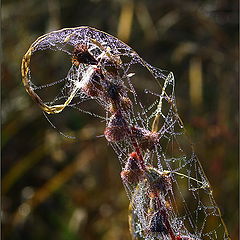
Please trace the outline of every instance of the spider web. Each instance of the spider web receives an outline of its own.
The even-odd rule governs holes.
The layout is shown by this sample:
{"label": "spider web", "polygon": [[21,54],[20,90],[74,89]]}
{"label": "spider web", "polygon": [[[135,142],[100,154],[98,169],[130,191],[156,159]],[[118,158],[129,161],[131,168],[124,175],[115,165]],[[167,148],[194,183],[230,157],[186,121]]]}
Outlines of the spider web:
{"label": "spider web", "polygon": [[[129,199],[129,227],[133,239],[146,239],[150,240],[161,239],[181,240],[194,239],[230,239],[220,211],[215,202],[210,185],[189,140],[182,121],[178,114],[175,96],[175,82],[173,73],[156,68],[147,63],[130,47],[111,35],[89,27],[80,27],[58,30],[42,36],[33,43],[23,58],[22,65],[22,74],[24,86],[29,94],[41,108],[45,112],[49,114],[61,113],[68,109],[74,109],[98,118],[106,124],[104,134],[108,142],[114,150],[122,168],[121,177]],[[42,84],[41,79],[36,83],[32,73],[35,68],[30,62],[39,52],[46,54],[49,50],[56,54],[60,52],[65,54],[67,58],[62,58],[62,67],[67,66],[67,71],[58,79],[53,80],[49,76],[50,82]],[[96,111],[96,102],[99,106]]]}

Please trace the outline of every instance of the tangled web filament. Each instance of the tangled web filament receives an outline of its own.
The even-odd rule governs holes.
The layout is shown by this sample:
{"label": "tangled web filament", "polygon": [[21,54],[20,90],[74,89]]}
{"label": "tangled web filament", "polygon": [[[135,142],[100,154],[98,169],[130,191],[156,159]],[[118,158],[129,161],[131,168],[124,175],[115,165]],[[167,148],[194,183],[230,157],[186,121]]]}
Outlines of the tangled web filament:
{"label": "tangled web filament", "polygon": [[[122,167],[121,178],[129,198],[129,227],[133,239],[145,239],[149,240],[162,239],[179,240],[202,239],[229,239],[228,233],[212,194],[212,190],[199,161],[187,137],[182,120],[178,115],[175,96],[175,82],[173,73],[156,68],[147,63],[130,47],[116,38],[104,32],[88,27],[79,27],[59,30],[43,35],[32,44],[23,58],[22,65],[22,77],[24,86],[29,94],[45,113],[52,114],[59,114],[67,108],[81,111],[103,119],[106,124],[104,135],[107,141],[115,151]],[[62,63],[70,66],[64,77],[46,84],[35,83],[30,61],[38,52],[50,50],[54,53],[61,52],[68,56],[68,62]],[[106,114],[102,117],[85,107],[91,102],[97,103]],[[55,88],[54,95],[50,100],[44,98],[50,94],[42,94],[42,92],[52,93],[53,86]]]}

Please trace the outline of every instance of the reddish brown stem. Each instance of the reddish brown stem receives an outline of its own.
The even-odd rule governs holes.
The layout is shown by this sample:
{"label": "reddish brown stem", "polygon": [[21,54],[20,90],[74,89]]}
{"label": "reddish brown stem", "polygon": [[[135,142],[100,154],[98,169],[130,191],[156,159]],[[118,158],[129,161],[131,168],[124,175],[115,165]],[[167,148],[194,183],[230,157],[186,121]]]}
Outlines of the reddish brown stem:
{"label": "reddish brown stem", "polygon": [[135,149],[136,154],[137,152],[139,162],[142,169],[143,170],[147,169],[146,168],[146,166],[143,159],[140,148],[139,147],[135,140],[136,139],[131,138],[132,144]]}
{"label": "reddish brown stem", "polygon": [[[176,237],[173,231],[168,219],[168,215],[165,208],[163,206],[159,198],[157,193],[155,193],[155,195],[157,198],[158,203],[161,214],[163,216],[164,222],[165,225],[169,234],[170,234],[171,240],[176,240]],[[140,148],[139,147],[136,141],[133,137],[131,137],[132,145],[133,145],[138,156],[139,162],[141,166],[142,170],[146,170],[146,166],[143,159]]]}
{"label": "reddish brown stem", "polygon": [[162,204],[160,199],[159,198],[157,193],[155,193],[156,198],[157,196],[157,202],[160,210],[161,209],[161,211],[160,211],[162,216],[163,216],[164,222],[165,225],[169,234],[170,234],[171,240],[176,240],[176,237],[173,231],[168,219],[168,215],[165,208]]}
{"label": "reddish brown stem", "polygon": [[[168,215],[165,208],[162,204],[160,199],[159,198],[157,193],[155,191],[154,195],[158,198],[157,199],[158,204],[162,217],[163,215],[164,223],[171,238],[171,240],[176,240],[176,237],[173,231],[169,221],[168,219]],[[137,154],[140,165],[143,171],[147,170],[146,169],[146,166],[143,159],[141,151],[141,149],[138,144],[135,138],[133,136],[131,127],[130,130],[128,127],[128,133],[130,137],[131,141],[131,142]]]}

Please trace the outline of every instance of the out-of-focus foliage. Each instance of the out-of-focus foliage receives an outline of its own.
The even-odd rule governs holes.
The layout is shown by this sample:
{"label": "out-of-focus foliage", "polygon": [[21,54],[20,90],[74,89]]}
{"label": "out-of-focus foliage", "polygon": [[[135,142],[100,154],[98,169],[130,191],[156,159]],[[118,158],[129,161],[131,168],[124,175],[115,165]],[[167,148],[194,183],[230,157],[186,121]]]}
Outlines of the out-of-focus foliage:
{"label": "out-of-focus foliage", "polygon": [[[238,77],[237,73],[238,61],[238,1],[182,1],[178,0],[158,1],[112,1],[96,0],[88,1],[66,0],[61,1],[55,0],[43,1],[33,0],[15,1],[3,1],[2,8],[2,135],[2,238],[11,240],[30,239],[38,240],[45,239],[73,240],[78,239],[130,239],[127,220],[128,201],[119,177],[120,167],[118,161],[105,139],[96,137],[102,134],[104,126],[101,122],[94,120],[90,121],[88,116],[81,114],[69,116],[56,126],[64,132],[65,122],[78,136],[76,140],[65,138],[45,120],[43,114],[26,93],[21,83],[20,68],[21,59],[31,43],[39,36],[47,32],[65,27],[70,27],[86,25],[92,26],[114,35],[126,42],[151,64],[174,72],[176,80],[176,88],[178,107],[183,120],[193,141],[200,160],[213,187],[216,200],[221,209],[232,238],[236,240],[238,233],[238,135],[238,111],[237,107],[238,97]],[[56,70],[52,61],[45,72],[47,76]]]}

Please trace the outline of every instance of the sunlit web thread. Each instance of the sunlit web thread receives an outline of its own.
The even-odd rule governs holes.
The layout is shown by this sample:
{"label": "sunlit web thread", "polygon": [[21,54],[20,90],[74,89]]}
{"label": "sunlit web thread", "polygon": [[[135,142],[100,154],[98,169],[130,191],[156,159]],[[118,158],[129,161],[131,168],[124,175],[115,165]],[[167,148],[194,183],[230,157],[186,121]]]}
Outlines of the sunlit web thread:
{"label": "sunlit web thread", "polygon": [[[207,179],[187,137],[182,121],[177,112],[175,97],[175,82],[173,74],[153,67],[140,58],[137,53],[128,46],[113,36],[89,27],[78,27],[52,32],[37,39],[31,46],[23,58],[22,67],[23,82],[27,91],[44,111],[49,114],[60,113],[66,108],[80,108],[88,100],[97,102],[107,114],[105,135],[116,153],[122,166],[121,176],[130,201],[130,227],[132,235],[139,239],[169,239],[173,240],[208,239],[229,239],[226,227],[221,217],[220,211],[215,202]],[[36,51],[46,50],[48,49],[63,52],[75,58],[71,67],[74,71],[67,75],[66,85],[59,89],[60,95],[55,96],[50,104],[39,97],[31,83],[33,80],[30,75],[30,60]],[[141,67],[149,71],[153,77],[137,75],[138,71],[135,67]],[[139,79],[147,78],[153,80],[149,86],[149,90],[141,86]],[[213,206],[218,212],[206,212]],[[79,45],[80,49],[77,54],[73,52]],[[153,94],[158,86],[160,94]],[[210,226],[210,222],[214,222],[215,226]],[[90,51],[84,49],[85,44]],[[132,73],[136,73],[131,77],[127,77]],[[170,188],[167,182],[172,183]],[[152,127],[149,126],[152,120]],[[155,111],[153,106],[157,106]]]}
{"label": "sunlit web thread", "polygon": [[57,130],[60,134],[66,138],[72,139],[76,139],[76,137],[75,136],[71,136],[67,134],[66,134],[61,131],[54,125],[46,114],[47,113],[43,112],[44,115],[47,120],[52,127],[53,128]]}
{"label": "sunlit web thread", "polygon": [[47,84],[39,86],[37,86],[33,84],[30,86],[32,87],[34,91],[44,89],[42,88],[47,88],[63,82],[67,80],[65,78],[60,80],[59,80],[52,83]]}

